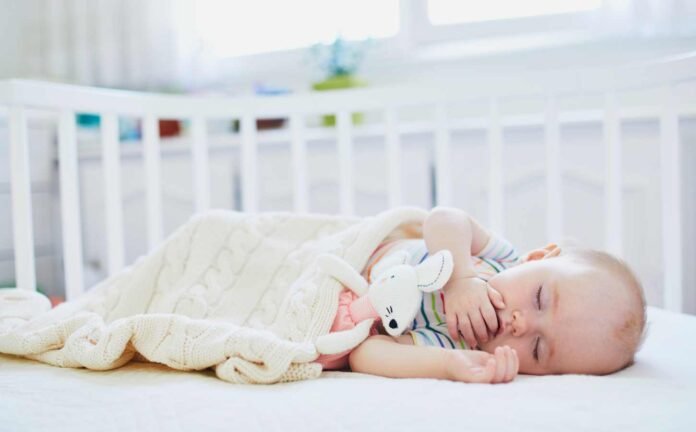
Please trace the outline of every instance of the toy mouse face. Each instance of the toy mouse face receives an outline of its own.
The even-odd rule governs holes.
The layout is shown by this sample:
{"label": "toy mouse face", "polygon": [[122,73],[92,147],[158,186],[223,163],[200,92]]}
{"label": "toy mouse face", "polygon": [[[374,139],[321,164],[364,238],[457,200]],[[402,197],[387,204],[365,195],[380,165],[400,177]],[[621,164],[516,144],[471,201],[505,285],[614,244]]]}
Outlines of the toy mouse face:
{"label": "toy mouse face", "polygon": [[431,256],[415,267],[404,263],[410,258],[407,253],[403,251],[398,252],[384,258],[373,270],[374,279],[368,290],[368,295],[373,306],[380,316],[385,329],[391,336],[397,336],[401,334],[409,327],[419,310],[424,292],[431,292],[443,287],[451,275],[453,268],[452,254],[446,249]]}
{"label": "toy mouse face", "polygon": [[386,331],[391,335],[399,335],[403,333],[417,312],[421,302],[422,294],[420,290],[406,288],[417,286],[417,275],[412,266],[403,264],[393,267],[379,277],[370,287],[369,295],[372,305],[379,314]]}

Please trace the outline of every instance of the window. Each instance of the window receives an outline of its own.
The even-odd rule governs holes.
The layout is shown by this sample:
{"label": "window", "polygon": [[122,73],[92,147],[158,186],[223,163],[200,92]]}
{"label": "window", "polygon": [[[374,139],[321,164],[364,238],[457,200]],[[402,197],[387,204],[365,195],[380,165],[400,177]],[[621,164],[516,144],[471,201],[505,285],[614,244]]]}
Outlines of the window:
{"label": "window", "polygon": [[329,43],[339,36],[349,40],[355,40],[369,38],[384,38],[395,36],[399,29],[399,0],[351,0],[295,0],[291,1],[259,0],[234,2],[217,0],[200,0],[195,3],[195,26],[199,39],[205,48],[217,57],[229,57],[293,49],[305,47],[318,43]]}
{"label": "window", "polygon": [[[421,46],[426,50],[439,49],[435,45],[461,45],[478,46],[475,52],[487,52],[513,50],[528,48],[541,48],[540,44],[554,45],[590,40],[599,36],[598,30],[608,0],[421,0],[405,0],[411,9],[409,12],[411,39],[415,46]],[[632,0],[611,0],[613,5],[615,1],[629,2]]]}
{"label": "window", "polygon": [[526,17],[568,13],[596,10],[602,6],[602,0],[527,0],[523,1],[499,0],[428,0],[428,18],[433,25],[443,25]]}

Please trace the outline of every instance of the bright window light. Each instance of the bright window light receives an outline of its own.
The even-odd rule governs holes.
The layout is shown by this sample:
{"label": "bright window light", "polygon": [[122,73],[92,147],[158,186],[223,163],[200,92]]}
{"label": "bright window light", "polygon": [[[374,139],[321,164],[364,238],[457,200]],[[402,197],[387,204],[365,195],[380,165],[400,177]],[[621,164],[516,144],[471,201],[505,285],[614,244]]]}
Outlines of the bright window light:
{"label": "bright window light", "polygon": [[601,7],[603,0],[473,0],[428,0],[428,15],[432,25],[444,25],[471,22],[495,20],[554,14],[570,13],[593,10]]}
{"label": "bright window light", "polygon": [[399,27],[398,0],[297,0],[289,1],[267,0],[226,1],[221,0],[200,0],[195,3],[195,20],[196,30],[205,48],[216,55],[227,57],[306,47],[318,43],[330,43],[339,35],[345,39],[356,40],[368,38],[384,38],[397,35]]}

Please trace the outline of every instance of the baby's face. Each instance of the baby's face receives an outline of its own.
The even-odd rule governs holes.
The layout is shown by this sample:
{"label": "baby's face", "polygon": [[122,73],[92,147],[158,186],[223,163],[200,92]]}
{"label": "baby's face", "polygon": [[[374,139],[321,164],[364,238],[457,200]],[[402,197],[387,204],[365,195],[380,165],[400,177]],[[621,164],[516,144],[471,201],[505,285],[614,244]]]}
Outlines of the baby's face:
{"label": "baby's face", "polygon": [[497,346],[508,345],[517,351],[521,373],[540,375],[545,374],[578,373],[603,374],[615,370],[617,363],[621,361],[611,334],[626,310],[620,294],[621,290],[613,286],[611,276],[566,257],[560,256],[526,262],[496,275],[489,280],[490,286],[498,290],[503,297],[506,308],[498,311],[499,330],[493,339],[481,345],[481,349],[492,353]]}

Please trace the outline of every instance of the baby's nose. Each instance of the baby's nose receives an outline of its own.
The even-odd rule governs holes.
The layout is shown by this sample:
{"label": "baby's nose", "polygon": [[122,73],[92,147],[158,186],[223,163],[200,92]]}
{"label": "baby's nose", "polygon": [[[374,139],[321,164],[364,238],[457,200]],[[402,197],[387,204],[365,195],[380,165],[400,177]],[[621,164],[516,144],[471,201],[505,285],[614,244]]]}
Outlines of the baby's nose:
{"label": "baby's nose", "polygon": [[512,315],[512,324],[511,322],[513,336],[520,336],[524,334],[527,330],[527,322],[523,315],[520,311],[514,311]]}

